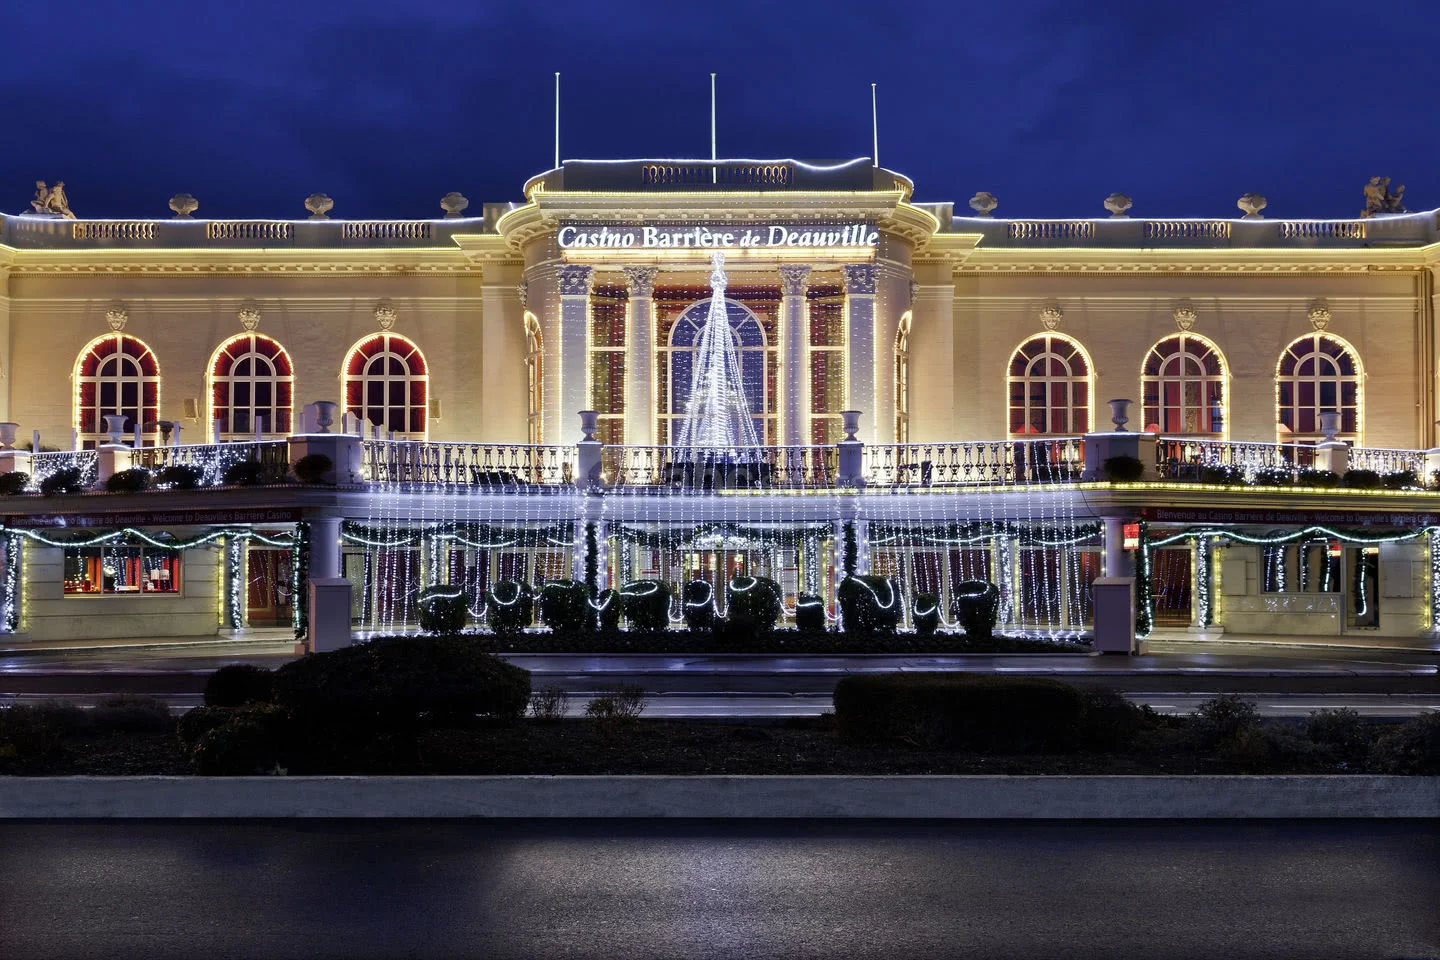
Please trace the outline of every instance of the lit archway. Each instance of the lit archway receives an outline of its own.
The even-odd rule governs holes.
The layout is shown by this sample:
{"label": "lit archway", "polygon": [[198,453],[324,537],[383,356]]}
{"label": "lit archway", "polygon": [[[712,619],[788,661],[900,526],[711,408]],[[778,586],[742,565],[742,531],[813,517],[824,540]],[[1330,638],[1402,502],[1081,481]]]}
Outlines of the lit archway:
{"label": "lit archway", "polygon": [[207,371],[207,423],[220,422],[220,435],[223,440],[236,440],[254,437],[258,428],[262,436],[283,437],[291,432],[294,375],[292,362],[287,351],[273,338],[253,332],[244,332],[221,343],[212,356]]}
{"label": "lit archway", "polygon": [[1218,346],[1203,336],[1186,331],[1162,338],[1150,349],[1142,366],[1141,382],[1144,427],[1169,435],[1197,435],[1223,439],[1228,434],[1228,366]]}
{"label": "lit archway", "polygon": [[1317,439],[1322,436],[1319,417],[1321,413],[1334,411],[1340,415],[1338,438],[1359,444],[1363,435],[1363,403],[1364,371],[1358,352],[1345,340],[1332,334],[1315,332],[1297,338],[1282,351],[1276,369],[1277,437],[1282,442]]}
{"label": "lit archway", "polygon": [[1012,353],[1007,376],[1010,437],[1083,434],[1089,430],[1093,417],[1093,368],[1088,356],[1079,342],[1063,334],[1049,332],[1027,339]]}
{"label": "lit archway", "polygon": [[72,376],[74,387],[73,424],[82,448],[90,449],[107,440],[105,417],[110,414],[126,417],[125,432],[130,437],[138,424],[143,439],[154,445],[159,429],[149,425],[158,422],[160,406],[160,372],[155,354],[144,342],[133,336],[116,332],[92,339],[79,353]]}
{"label": "lit archway", "polygon": [[397,439],[425,440],[428,435],[428,367],[418,346],[402,335],[382,331],[368,336],[349,349],[342,371],[342,382],[345,411],[362,422],[379,427],[383,436],[393,432]]}

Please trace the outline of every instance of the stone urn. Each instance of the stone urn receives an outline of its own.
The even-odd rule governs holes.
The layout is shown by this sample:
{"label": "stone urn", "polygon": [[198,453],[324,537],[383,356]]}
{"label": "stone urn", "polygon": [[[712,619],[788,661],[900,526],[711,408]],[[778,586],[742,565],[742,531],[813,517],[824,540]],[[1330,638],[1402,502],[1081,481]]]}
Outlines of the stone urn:
{"label": "stone urn", "polygon": [[1341,415],[1335,411],[1324,411],[1319,414],[1321,432],[1325,443],[1336,443],[1336,436],[1339,431]]}
{"label": "stone urn", "polygon": [[991,216],[993,211],[998,207],[998,199],[988,191],[978,191],[969,201],[969,205],[978,217],[987,218]]}
{"label": "stone urn", "polygon": [[191,219],[192,215],[198,208],[198,199],[187,193],[180,193],[169,199],[169,207],[175,214],[174,219]]}
{"label": "stone urn", "polygon": [[1113,399],[1106,401],[1112,410],[1112,419],[1116,432],[1128,432],[1125,426],[1128,422],[1128,408],[1132,403],[1132,399]]}
{"label": "stone urn", "polygon": [[1264,196],[1254,193],[1248,193],[1241,196],[1237,202],[1237,207],[1245,213],[1243,219],[1251,220],[1256,219],[1263,219],[1261,212],[1267,205],[1267,201]]}
{"label": "stone urn", "polygon": [[318,401],[314,404],[316,411],[316,425],[318,433],[330,433],[329,428],[333,423],[338,404],[331,401]]}
{"label": "stone urn", "polygon": [[451,191],[442,197],[439,204],[445,211],[445,219],[461,218],[469,205],[469,199],[458,192]]}
{"label": "stone urn", "polygon": [[849,410],[841,412],[842,422],[842,429],[845,435],[844,440],[847,442],[858,442],[856,434],[860,428],[860,422],[861,411]]}
{"label": "stone urn", "polygon": [[305,201],[305,207],[311,213],[310,220],[326,220],[328,212],[333,208],[334,202],[329,196],[322,193],[316,193],[309,196]]}
{"label": "stone urn", "polygon": [[105,431],[109,436],[111,444],[119,445],[125,430],[125,425],[128,418],[123,415],[104,415]]}
{"label": "stone urn", "polygon": [[14,422],[0,422],[0,449],[8,450],[13,449],[17,434],[19,424]]}
{"label": "stone urn", "polygon": [[598,419],[599,415],[598,411],[590,410],[584,410],[579,412],[582,434],[582,442],[597,442]]}
{"label": "stone urn", "polygon": [[1109,195],[1104,202],[1104,206],[1114,218],[1123,218],[1128,216],[1127,212],[1133,205],[1132,199],[1127,195],[1117,192]]}

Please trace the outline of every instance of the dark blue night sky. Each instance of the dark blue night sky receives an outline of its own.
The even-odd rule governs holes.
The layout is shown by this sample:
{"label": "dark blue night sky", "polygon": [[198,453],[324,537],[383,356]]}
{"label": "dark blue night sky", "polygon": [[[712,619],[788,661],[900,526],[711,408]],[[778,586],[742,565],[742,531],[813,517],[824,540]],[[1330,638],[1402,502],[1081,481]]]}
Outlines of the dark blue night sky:
{"label": "dark blue night sky", "polygon": [[201,199],[200,217],[304,217],[303,197],[318,190],[334,197],[334,217],[438,217],[440,195],[458,189],[473,201],[519,199],[522,181],[551,164],[553,71],[562,71],[564,157],[708,156],[708,71],[720,73],[719,139],[721,156],[839,158],[870,154],[869,83],[880,83],[880,161],[915,180],[918,199],[966,201],[977,189],[997,194],[1000,216],[1103,216],[1102,198],[1114,190],[1133,195],[1135,216],[1236,216],[1235,198],[1251,190],[1269,197],[1268,216],[1353,217],[1363,206],[1361,186],[1371,174],[1394,176],[1412,209],[1440,206],[1439,3],[1133,1],[1090,3],[729,0],[725,3],[582,0],[538,2],[184,2],[58,3],[11,10],[0,99],[5,139],[0,155],[0,211],[24,210],[36,179],[65,179],[72,207],[82,216],[168,216],[167,198],[183,190]]}

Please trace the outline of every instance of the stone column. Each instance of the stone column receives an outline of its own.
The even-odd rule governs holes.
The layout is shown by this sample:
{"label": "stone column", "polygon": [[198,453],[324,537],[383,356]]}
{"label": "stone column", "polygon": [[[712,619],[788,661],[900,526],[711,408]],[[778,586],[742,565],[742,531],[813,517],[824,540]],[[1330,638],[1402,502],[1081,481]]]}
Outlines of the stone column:
{"label": "stone column", "polygon": [[340,573],[340,543],[341,517],[322,514],[308,518],[310,525],[310,544],[308,594],[308,652],[320,653],[350,645],[351,637],[351,585]]}
{"label": "stone column", "polygon": [[847,407],[869,415],[862,439],[868,442],[877,442],[878,421],[874,414],[878,410],[875,395],[876,378],[875,307],[878,268],[872,264],[848,265],[843,268],[845,287],[845,319],[847,339],[847,378],[848,386]]}
{"label": "stone column", "polygon": [[779,397],[779,442],[783,445],[808,445],[809,399],[808,330],[806,300],[811,267],[807,265],[783,265],[779,267],[782,295],[780,318]]}
{"label": "stone column", "polygon": [[559,424],[563,425],[558,435],[546,437],[546,443],[571,444],[578,442],[580,438],[575,413],[590,406],[587,390],[589,299],[594,270],[591,266],[564,265],[557,268],[560,297],[560,341],[558,363]]}
{"label": "stone column", "polygon": [[655,324],[653,302],[654,282],[659,268],[652,266],[624,267],[628,296],[624,411],[625,429],[624,440],[627,445],[653,445],[655,441],[656,408],[655,397]]}

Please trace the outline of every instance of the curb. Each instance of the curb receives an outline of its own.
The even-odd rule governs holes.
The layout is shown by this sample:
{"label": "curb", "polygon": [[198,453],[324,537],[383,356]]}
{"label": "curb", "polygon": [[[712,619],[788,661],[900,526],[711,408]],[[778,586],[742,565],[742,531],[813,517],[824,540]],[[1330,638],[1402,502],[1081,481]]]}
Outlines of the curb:
{"label": "curb", "polygon": [[373,818],[707,818],[738,819],[836,818],[1013,819],[1191,819],[1440,818],[1440,777],[1341,776],[607,776],[383,777],[0,777],[0,819]]}

